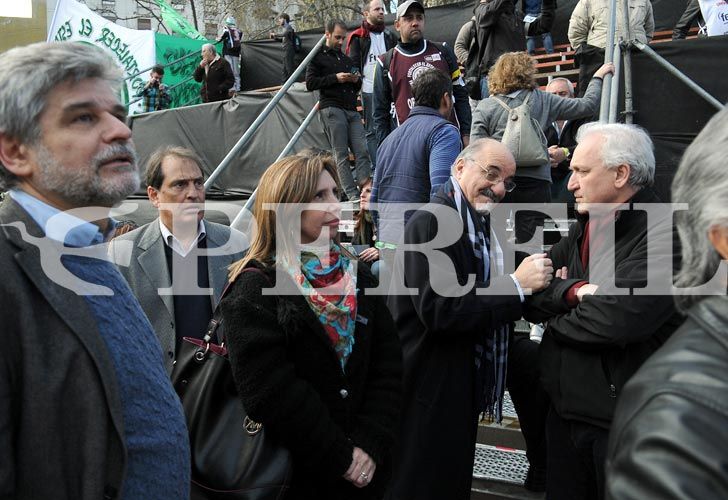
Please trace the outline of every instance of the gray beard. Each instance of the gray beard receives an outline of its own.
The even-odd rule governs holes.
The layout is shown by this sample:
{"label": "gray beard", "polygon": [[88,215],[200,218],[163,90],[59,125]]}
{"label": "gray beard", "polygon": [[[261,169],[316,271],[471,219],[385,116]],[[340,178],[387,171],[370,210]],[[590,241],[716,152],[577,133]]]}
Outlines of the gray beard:
{"label": "gray beard", "polygon": [[[87,166],[64,166],[41,144],[38,149],[38,155],[39,167],[42,175],[38,182],[38,186],[44,190],[56,193],[75,207],[96,206],[110,207],[124,199],[138,189],[140,185],[140,177],[137,165],[137,155],[130,144],[115,143],[94,157]],[[120,154],[130,155],[134,163],[127,175],[117,175],[113,180],[104,180],[99,174],[100,166],[109,159]]]}

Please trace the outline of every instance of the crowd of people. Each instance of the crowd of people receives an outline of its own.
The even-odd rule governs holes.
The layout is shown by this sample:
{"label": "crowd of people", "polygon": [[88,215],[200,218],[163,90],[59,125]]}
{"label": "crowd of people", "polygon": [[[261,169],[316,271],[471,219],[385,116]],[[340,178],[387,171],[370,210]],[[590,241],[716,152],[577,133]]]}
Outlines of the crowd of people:
{"label": "crowd of people", "polygon": [[[541,91],[526,38],[548,40],[555,2],[530,3],[525,25],[511,0],[480,0],[457,49],[425,37],[426,9],[418,0],[406,0],[396,8],[395,35],[384,26],[382,0],[365,3],[361,27],[348,34],[344,21],[327,22],[324,47],[306,68],[306,88],[317,90],[329,151],[305,150],[270,164],[259,180],[251,230],[245,233],[207,219],[205,212],[205,165],[193,149],[163,145],[140,168],[118,92],[123,75],[106,51],[80,42],[38,43],[0,53],[0,264],[4,278],[0,284],[0,499],[184,499],[200,496],[196,446],[175,379],[185,341],[225,356],[234,381],[230,388],[254,425],[290,453],[293,471],[284,488],[286,499],[468,499],[470,495],[479,421],[501,422],[507,390],[518,414],[529,464],[524,486],[551,499],[728,498],[726,377],[728,308],[728,185],[723,156],[728,143],[728,109],[717,113],[687,150],[672,184],[672,205],[662,203],[654,191],[655,157],[651,136],[637,125],[596,123],[603,78],[615,70],[611,63],[592,68],[577,89],[567,79],[555,79]],[[227,99],[241,85],[231,68],[239,63],[239,30],[227,19],[222,56],[206,44],[195,75],[209,101]],[[139,189],[142,180],[157,218],[139,228],[112,220],[110,210]],[[567,236],[545,250],[538,230],[554,213],[573,218]],[[169,98],[160,66],[139,94],[147,107],[162,109]],[[345,241],[340,230],[343,199],[357,208],[353,241]],[[545,328],[540,343],[513,330],[521,318]],[[651,10],[637,6],[632,13],[646,28],[631,33],[649,38]],[[280,16],[284,52],[296,44],[288,16]],[[221,321],[225,340],[214,346],[208,337]],[[599,48],[595,24],[582,43]],[[595,0],[580,0],[578,9],[594,9]],[[584,28],[576,13],[569,32]]]}

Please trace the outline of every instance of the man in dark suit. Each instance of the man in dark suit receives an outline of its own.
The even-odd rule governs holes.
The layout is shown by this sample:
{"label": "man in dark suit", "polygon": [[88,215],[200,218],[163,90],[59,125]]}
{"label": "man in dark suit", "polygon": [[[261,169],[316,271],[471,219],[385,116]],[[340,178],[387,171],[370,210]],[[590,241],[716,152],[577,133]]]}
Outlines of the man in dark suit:
{"label": "man in dark suit", "polygon": [[[423,251],[405,251],[404,260],[404,284],[419,291],[416,295],[392,293],[388,302],[402,343],[404,364],[402,421],[392,483],[387,498],[391,500],[410,499],[468,499],[470,495],[478,416],[485,413],[499,421],[506,382],[506,359],[510,359],[510,324],[521,317],[524,294],[544,288],[551,280],[552,268],[544,253],[527,257],[512,274],[506,274],[501,245],[491,232],[488,211],[513,189],[512,179],[516,169],[514,158],[506,147],[494,139],[480,139],[464,149],[453,164],[451,177],[432,198],[427,208],[416,211],[405,226],[405,244],[428,244],[448,232],[460,237],[454,243],[438,249],[439,259],[429,259]],[[509,367],[507,373],[523,374],[528,367]],[[538,375],[530,371],[531,384],[520,383],[532,390]],[[535,352],[535,344],[527,347],[532,359]],[[394,273],[403,271],[396,264]]]}
{"label": "man in dark suit", "polygon": [[9,191],[0,207],[0,304],[0,498],[79,500],[124,498],[189,499],[190,470],[189,445],[183,410],[164,370],[161,349],[144,313],[116,268],[106,258],[105,239],[113,232],[114,224],[109,218],[109,208],[136,190],[140,182],[130,130],[125,123],[127,111],[118,98],[122,75],[113,59],[99,48],[74,42],[36,44],[12,49],[0,55],[0,191]]}
{"label": "man in dark suit", "polygon": [[111,255],[139,301],[159,338],[164,354],[167,371],[171,373],[179,344],[184,337],[202,338],[215,307],[227,282],[227,267],[241,258],[243,249],[247,247],[243,234],[224,225],[203,220],[205,195],[204,178],[199,157],[191,150],[180,147],[165,147],[156,151],[150,158],[146,171],[147,194],[152,203],[159,211],[159,218],[114,240],[111,245]]}

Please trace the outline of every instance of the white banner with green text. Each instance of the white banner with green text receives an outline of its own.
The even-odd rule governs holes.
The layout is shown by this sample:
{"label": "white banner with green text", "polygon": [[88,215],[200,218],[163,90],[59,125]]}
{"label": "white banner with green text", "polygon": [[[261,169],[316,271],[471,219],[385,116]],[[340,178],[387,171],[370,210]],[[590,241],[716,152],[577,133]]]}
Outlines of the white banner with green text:
{"label": "white banner with green text", "polygon": [[[126,85],[122,87],[121,99],[125,104],[133,101],[137,92],[143,87],[147,80],[148,71],[142,74],[137,74],[142,70],[150,69],[156,61],[154,32],[146,30],[134,30],[120,26],[91,11],[88,7],[73,0],[60,0],[48,33],[48,41],[81,41],[101,47],[110,52],[119,65],[123,68]],[[141,103],[137,102],[129,107],[129,115],[140,110]]]}

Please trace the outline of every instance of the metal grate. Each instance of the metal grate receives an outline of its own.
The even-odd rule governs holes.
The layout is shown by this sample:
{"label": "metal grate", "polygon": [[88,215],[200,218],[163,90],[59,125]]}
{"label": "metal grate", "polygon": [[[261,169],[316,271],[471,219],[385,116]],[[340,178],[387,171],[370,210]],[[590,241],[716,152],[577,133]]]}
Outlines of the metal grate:
{"label": "metal grate", "polygon": [[507,448],[496,447],[488,445],[476,444],[476,449],[473,472],[474,478],[522,486],[525,480],[529,465],[525,451]]}
{"label": "metal grate", "polygon": [[509,393],[507,390],[504,395],[503,406],[502,413],[503,411],[503,417],[506,418],[518,419],[518,417]]}

